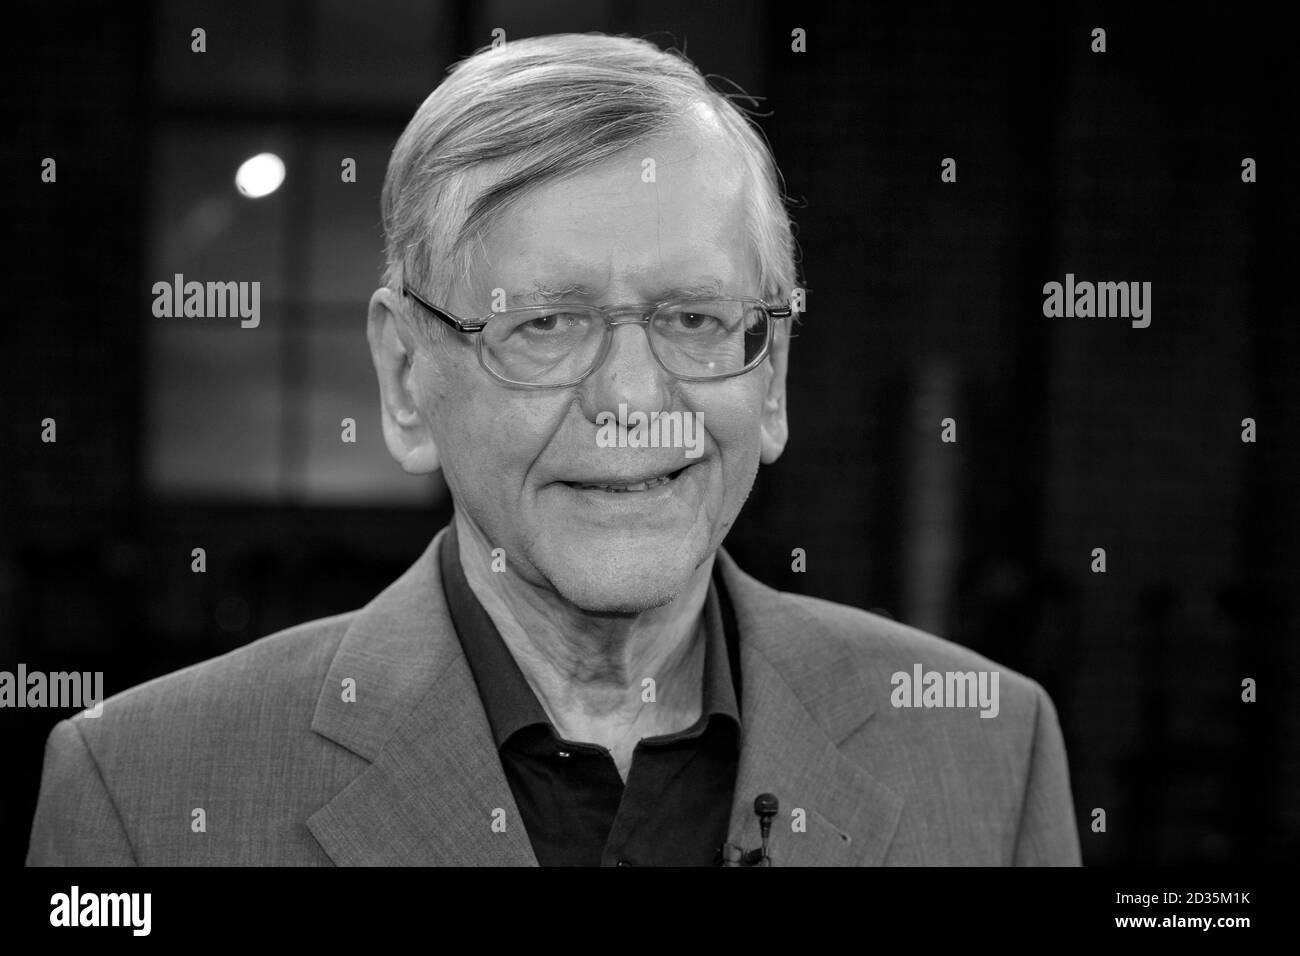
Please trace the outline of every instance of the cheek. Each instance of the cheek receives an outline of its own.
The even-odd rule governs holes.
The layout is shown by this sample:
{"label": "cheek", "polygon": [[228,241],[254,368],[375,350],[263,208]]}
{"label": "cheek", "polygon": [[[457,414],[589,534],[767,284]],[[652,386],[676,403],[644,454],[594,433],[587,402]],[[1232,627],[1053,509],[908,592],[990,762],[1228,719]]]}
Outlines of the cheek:
{"label": "cheek", "polygon": [[746,459],[759,450],[761,439],[761,419],[763,395],[756,376],[754,384],[747,381],[723,394],[701,397],[701,402],[692,406],[701,413],[704,426],[712,442],[716,445],[724,463],[729,466],[737,464],[736,458]]}
{"label": "cheek", "polygon": [[[454,355],[449,355],[444,352],[434,355],[423,349],[417,355],[411,375],[417,386],[420,405],[428,414],[442,414],[447,404],[459,391],[458,385],[464,381],[464,375]],[[438,347],[445,350],[446,345]]]}
{"label": "cheek", "polygon": [[432,438],[437,448],[443,475],[454,496],[458,498],[466,490],[472,490],[482,484],[480,476],[490,473],[476,456],[482,453],[475,436],[485,427],[476,417],[486,405],[476,393],[479,385],[472,377],[472,369],[466,368],[461,354],[444,352],[436,356],[423,358],[418,369],[420,402]]}
{"label": "cheek", "polygon": [[454,494],[462,501],[513,500],[551,440],[563,410],[553,402],[543,402],[532,396],[521,397],[510,391],[481,380],[481,371],[476,364],[469,370],[456,369],[457,375],[444,373],[439,382],[428,387],[425,406],[441,458],[444,475]]}

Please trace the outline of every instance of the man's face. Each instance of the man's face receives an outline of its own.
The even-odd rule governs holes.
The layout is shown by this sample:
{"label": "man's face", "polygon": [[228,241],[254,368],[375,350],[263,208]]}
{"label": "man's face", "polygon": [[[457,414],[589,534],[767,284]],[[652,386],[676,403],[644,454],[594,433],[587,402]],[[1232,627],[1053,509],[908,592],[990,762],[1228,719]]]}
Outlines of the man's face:
{"label": "man's face", "polygon": [[[490,376],[477,361],[472,338],[451,332],[431,360],[417,364],[419,402],[457,508],[476,525],[492,548],[504,548],[510,571],[551,590],[588,612],[635,613],[670,602],[724,539],[752,486],[760,460],[774,461],[784,444],[785,335],[773,359],[742,376],[714,382],[679,382],[656,363],[641,324],[616,325],[604,363],[577,386],[540,391],[507,386]],[[597,305],[654,303],[681,289],[715,284],[723,296],[759,296],[758,274],[745,229],[749,189],[733,150],[716,128],[703,124],[646,142],[578,176],[542,187],[516,202],[486,235],[470,285],[447,303],[455,314],[475,316],[490,312],[495,288],[506,290],[508,308],[543,303],[530,290],[570,290],[563,299]],[[703,433],[703,454],[688,459],[683,448],[600,447],[596,417],[622,405],[629,411],[699,413]],[[669,483],[639,491],[599,490],[580,485],[631,483],[676,473]],[[645,159],[654,159],[654,182],[644,182]]]}

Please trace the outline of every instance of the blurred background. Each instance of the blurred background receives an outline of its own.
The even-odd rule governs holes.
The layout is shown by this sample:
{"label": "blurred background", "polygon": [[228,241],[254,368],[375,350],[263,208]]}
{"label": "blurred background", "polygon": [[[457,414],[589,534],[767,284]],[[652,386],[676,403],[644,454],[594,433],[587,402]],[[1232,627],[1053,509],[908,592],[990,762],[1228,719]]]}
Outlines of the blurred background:
{"label": "blurred background", "polygon": [[[443,486],[403,474],[384,449],[363,318],[383,260],[378,199],[389,151],[414,110],[455,60],[492,41],[560,31],[629,33],[684,50],[699,67],[754,95],[794,204],[808,297],[790,368],[791,441],[780,463],[763,471],[727,546],[746,570],[775,587],[882,611],[971,647],[1040,681],[1055,700],[1066,736],[1085,862],[1100,865],[1294,860],[1300,839],[1297,605],[1300,453],[1294,241],[1294,72],[1284,71],[1271,39],[1285,32],[1244,4],[1219,9],[1070,3],[1022,7],[806,2],[343,0],[160,0],[106,6],[16,3],[3,84],[7,310],[0,333],[0,669],[103,671],[108,694],[302,621],[359,607],[404,570],[451,515]],[[46,733],[69,711],[1,710],[0,861],[24,858]],[[1137,331],[1122,319],[1044,319],[1042,285],[1077,278],[1153,282],[1152,327]],[[261,282],[261,321],[153,318],[151,285],[173,277]],[[287,176],[271,195],[249,200],[233,184],[240,163],[265,151],[282,157]],[[944,417],[957,420],[957,443],[937,441]],[[942,158],[957,159],[957,183],[940,183]],[[1240,181],[1245,156],[1258,160],[1259,183]],[[57,159],[57,183],[40,182],[42,158]],[[357,420],[355,444],[339,441],[342,418]],[[1096,26],[1107,29],[1107,53],[1089,52]],[[194,547],[206,549],[207,573],[190,573]],[[1245,677],[1258,680],[1258,702],[1240,701]],[[57,420],[57,443],[40,441],[43,418]],[[1258,422],[1257,443],[1240,441],[1244,417]],[[1091,832],[1092,808],[1107,810],[1107,832]],[[1107,573],[1091,572],[1093,548],[1106,548]],[[192,29],[206,30],[206,53],[191,53]],[[356,183],[340,181],[343,158],[356,160]],[[792,549],[806,549],[807,572],[792,571]],[[806,52],[791,51],[793,29],[806,31]]]}

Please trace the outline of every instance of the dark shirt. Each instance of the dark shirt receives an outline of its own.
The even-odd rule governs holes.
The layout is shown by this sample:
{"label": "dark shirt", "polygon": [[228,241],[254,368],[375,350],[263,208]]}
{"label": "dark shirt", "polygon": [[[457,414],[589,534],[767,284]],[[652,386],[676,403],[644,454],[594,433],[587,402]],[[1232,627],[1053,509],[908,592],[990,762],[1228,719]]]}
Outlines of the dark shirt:
{"label": "dark shirt", "polygon": [[672,734],[640,739],[625,784],[609,751],[600,745],[565,740],[559,736],[491,619],[470,588],[460,564],[455,522],[441,544],[439,563],[452,620],[478,688],[506,776],[538,862],[543,866],[586,865],[708,866],[720,863],[720,848],[726,840],[740,750],[739,674],[735,619],[718,574],[711,580],[704,609],[705,654],[701,716],[691,727]]}

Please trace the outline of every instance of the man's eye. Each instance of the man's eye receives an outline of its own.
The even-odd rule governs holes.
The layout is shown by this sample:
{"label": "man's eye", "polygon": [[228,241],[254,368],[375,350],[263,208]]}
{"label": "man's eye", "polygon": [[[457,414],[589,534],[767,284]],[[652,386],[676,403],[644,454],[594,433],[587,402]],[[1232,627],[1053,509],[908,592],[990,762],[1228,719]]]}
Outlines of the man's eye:
{"label": "man's eye", "polygon": [[581,321],[582,317],[572,313],[554,313],[529,320],[524,325],[524,330],[531,333],[545,333],[565,330],[578,325]]}
{"label": "man's eye", "polygon": [[716,316],[701,312],[682,311],[672,313],[665,317],[669,330],[682,331],[699,331],[712,330],[720,326],[720,320]]}

